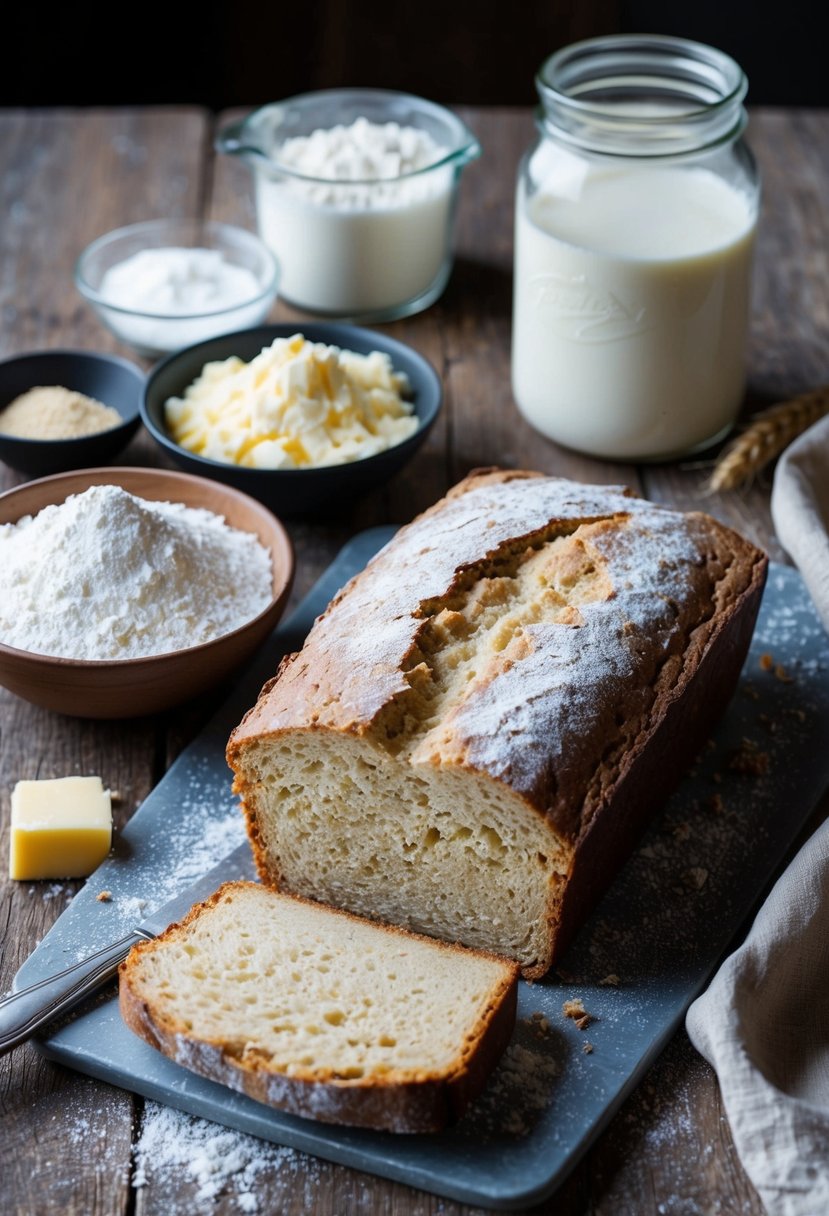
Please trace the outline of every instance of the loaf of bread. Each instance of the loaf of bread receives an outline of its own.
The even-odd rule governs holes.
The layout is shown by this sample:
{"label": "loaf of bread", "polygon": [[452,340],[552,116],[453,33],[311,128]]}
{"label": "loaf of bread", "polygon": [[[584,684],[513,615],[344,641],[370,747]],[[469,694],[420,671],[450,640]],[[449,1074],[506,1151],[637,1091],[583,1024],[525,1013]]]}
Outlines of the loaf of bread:
{"label": "loaf of bread", "polygon": [[614,488],[590,486],[528,473],[491,471],[470,476],[398,535],[333,601],[298,654],[289,656],[231,737],[227,750],[260,873],[266,883],[416,931],[512,957],[530,979],[542,975],[562,951],[629,852],[647,817],[669,794],[733,693],[755,623],[767,566],[765,554],[708,515],[670,511]]}
{"label": "loaf of bread", "polygon": [[455,1121],[480,1090],[509,1040],[515,1020],[518,968],[506,961],[365,921],[320,905],[245,882],[228,884],[155,940],[136,945],[120,968],[119,1001],[124,1020],[133,1031],[183,1066],[280,1109],[319,1120],[401,1132],[435,1132]]}

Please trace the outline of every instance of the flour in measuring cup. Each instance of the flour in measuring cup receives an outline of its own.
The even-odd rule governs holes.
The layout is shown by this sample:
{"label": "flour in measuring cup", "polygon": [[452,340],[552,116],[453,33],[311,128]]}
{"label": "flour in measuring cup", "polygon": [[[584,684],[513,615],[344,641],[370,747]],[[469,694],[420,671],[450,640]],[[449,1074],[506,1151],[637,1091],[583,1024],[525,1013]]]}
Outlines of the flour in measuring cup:
{"label": "flour in measuring cup", "polygon": [[355,315],[396,307],[423,294],[437,278],[448,256],[455,168],[443,162],[449,153],[424,130],[392,123],[376,124],[361,116],[348,126],[341,125],[285,140],[273,153],[277,171],[256,173],[258,223],[261,236],[281,261],[283,293],[290,301],[313,311]]}

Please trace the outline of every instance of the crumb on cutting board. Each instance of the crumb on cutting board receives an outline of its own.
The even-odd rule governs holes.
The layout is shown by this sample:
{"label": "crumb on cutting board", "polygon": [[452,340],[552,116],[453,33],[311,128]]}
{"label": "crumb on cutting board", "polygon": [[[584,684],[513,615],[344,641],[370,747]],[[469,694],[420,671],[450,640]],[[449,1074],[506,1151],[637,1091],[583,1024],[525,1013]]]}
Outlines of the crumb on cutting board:
{"label": "crumb on cutting board", "polygon": [[564,1016],[573,1020],[579,1030],[583,1030],[598,1019],[586,1010],[580,997],[563,1002],[562,1011]]}
{"label": "crumb on cutting board", "polygon": [[728,763],[728,767],[731,771],[750,776],[763,776],[769,772],[769,756],[767,752],[761,750],[754,740],[744,737],[738,747],[731,752]]}

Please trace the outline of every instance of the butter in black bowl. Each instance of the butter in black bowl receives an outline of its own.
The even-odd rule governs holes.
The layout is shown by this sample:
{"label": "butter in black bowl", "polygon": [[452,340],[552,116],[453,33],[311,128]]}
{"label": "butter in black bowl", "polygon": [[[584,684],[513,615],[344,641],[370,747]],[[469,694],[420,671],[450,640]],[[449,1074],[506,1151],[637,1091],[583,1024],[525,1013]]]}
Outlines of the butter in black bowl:
{"label": "butter in black bowl", "polygon": [[[442,404],[441,383],[432,365],[414,349],[382,333],[341,323],[275,323],[216,337],[175,353],[156,366],[148,377],[140,409],[147,430],[179,466],[192,473],[207,476],[250,494],[281,515],[298,518],[349,505],[357,496],[377,488],[405,465],[424,442]],[[366,401],[364,387],[390,378],[398,385],[404,417],[369,418],[369,430],[360,423],[350,435],[347,421],[350,407],[343,408],[351,388],[343,388],[344,369],[353,377],[356,417],[368,418],[359,413]],[[388,428],[395,441],[378,451],[377,433]],[[386,388],[365,390],[379,393],[378,401],[387,401]],[[362,357],[376,354],[382,358],[366,364]],[[309,351],[309,343],[326,349]]]}
{"label": "butter in black bowl", "polygon": [[[124,449],[140,425],[140,400],[145,377],[138,367],[120,357],[81,351],[54,350],[25,354],[0,362],[0,459],[16,471],[36,477],[108,463]],[[28,396],[22,411],[16,406],[13,422],[10,407],[35,389],[63,391]],[[84,416],[87,424],[102,427],[86,434],[72,434]],[[66,437],[37,437],[57,431]],[[77,393],[92,401],[77,402]],[[99,412],[102,422],[88,420]],[[21,417],[25,417],[26,425],[21,427]],[[60,418],[64,408],[68,417]]]}

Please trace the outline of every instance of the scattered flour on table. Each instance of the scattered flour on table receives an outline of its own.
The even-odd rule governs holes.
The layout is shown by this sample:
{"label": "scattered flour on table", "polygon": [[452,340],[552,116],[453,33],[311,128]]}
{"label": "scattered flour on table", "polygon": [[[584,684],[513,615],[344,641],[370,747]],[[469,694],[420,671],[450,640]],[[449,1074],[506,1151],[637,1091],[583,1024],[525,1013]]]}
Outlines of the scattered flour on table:
{"label": "scattered flour on table", "polygon": [[238,1212],[255,1213],[261,1211],[256,1189],[263,1174],[289,1170],[293,1173],[301,1162],[304,1174],[315,1169],[313,1161],[288,1148],[273,1144],[148,1100],[143,1112],[138,1138],[134,1150],[134,1171],[132,1185],[137,1189],[151,1184],[176,1186],[180,1178],[196,1186],[195,1195],[181,1200],[181,1205],[168,1209],[168,1216],[210,1210],[207,1206],[193,1209],[192,1200],[201,1205],[208,1205],[221,1195],[235,1200]]}
{"label": "scattered flour on table", "polygon": [[64,898],[70,903],[75,893],[74,889],[69,888],[61,882],[52,882],[47,885],[35,884],[29,886],[27,894],[32,895],[39,892],[42,901],[47,902],[57,898]]}
{"label": "scattered flour on table", "polygon": [[272,597],[271,556],[254,535],[228,526],[219,514],[179,503],[146,501],[114,485],[99,485],[11,524],[0,525],[0,564],[3,570],[3,594],[0,604],[0,640],[13,647],[47,655],[85,660],[129,659],[171,652],[204,643],[237,629],[266,609]]}
{"label": "scattered flour on table", "polygon": [[713,1095],[717,1086],[707,1062],[695,1052],[685,1034],[680,1032],[622,1109],[613,1125],[614,1155],[628,1165],[615,1172],[603,1197],[609,1212],[640,1212],[643,1192],[651,1195],[651,1206],[661,1216],[749,1216],[759,1210],[750,1185],[740,1186],[730,1167],[737,1164],[724,1111]]}

